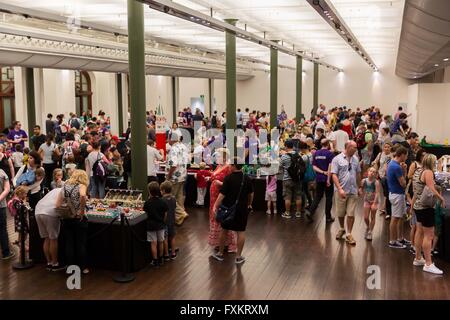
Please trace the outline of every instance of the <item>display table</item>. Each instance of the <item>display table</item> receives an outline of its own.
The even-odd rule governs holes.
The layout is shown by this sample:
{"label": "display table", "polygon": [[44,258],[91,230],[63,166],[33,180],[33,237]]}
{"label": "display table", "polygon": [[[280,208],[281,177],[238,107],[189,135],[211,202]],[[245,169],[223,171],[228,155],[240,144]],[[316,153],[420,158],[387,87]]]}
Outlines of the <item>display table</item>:
{"label": "display table", "polygon": [[450,155],[450,146],[445,145],[433,144],[425,143],[421,142],[420,145],[425,151],[425,152],[433,154],[439,159],[440,158],[444,155]]}

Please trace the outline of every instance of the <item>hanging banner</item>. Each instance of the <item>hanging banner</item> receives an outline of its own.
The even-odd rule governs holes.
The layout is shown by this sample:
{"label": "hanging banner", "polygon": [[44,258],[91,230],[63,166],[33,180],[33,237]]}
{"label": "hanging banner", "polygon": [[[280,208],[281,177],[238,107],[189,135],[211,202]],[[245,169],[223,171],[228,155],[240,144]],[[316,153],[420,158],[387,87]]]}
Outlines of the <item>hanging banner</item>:
{"label": "hanging banner", "polygon": [[156,133],[156,139],[155,143],[158,150],[163,150],[164,152],[164,156],[166,156],[166,128],[167,120],[164,114],[163,115],[163,110],[160,104],[159,104],[156,111],[156,119],[155,123],[156,127],[155,129]]}

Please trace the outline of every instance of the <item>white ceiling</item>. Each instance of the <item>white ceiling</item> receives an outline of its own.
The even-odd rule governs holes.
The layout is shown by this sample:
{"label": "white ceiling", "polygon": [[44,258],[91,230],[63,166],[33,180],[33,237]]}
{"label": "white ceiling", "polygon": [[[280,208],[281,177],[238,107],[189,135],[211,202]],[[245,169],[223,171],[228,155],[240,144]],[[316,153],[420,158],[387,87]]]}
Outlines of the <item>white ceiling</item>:
{"label": "white ceiling", "polygon": [[[282,40],[285,46],[312,53],[317,57],[324,58],[331,55],[349,54],[353,52],[345,42],[319,15],[305,0],[173,0],[177,3],[209,15],[212,6],[214,17],[219,19],[230,18],[239,18],[238,27],[244,28],[245,23],[248,31],[261,36],[266,32],[266,38],[273,40]],[[396,56],[401,25],[404,0],[330,0],[338,12],[369,54],[377,62],[378,55],[391,55],[394,62]],[[3,3],[56,14],[66,17],[69,24],[86,21],[127,30],[127,0],[0,0],[0,8]],[[145,6],[145,30],[148,35],[212,50],[225,51],[224,36],[221,32],[155,11]],[[265,47],[237,38],[237,55],[269,61],[269,50]]]}

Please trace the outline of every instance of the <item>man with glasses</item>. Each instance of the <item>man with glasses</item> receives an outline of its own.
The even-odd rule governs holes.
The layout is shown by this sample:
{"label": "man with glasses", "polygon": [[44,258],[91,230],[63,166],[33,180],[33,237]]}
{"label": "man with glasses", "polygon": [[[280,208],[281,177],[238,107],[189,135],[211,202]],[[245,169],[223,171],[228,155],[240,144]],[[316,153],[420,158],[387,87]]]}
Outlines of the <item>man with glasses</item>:
{"label": "man with glasses", "polygon": [[[340,228],[336,236],[337,241],[343,239],[344,235],[346,242],[352,245],[357,244],[351,233],[353,228],[354,220],[354,215],[358,199],[358,192],[361,180],[361,169],[359,165],[359,160],[355,154],[357,150],[356,142],[352,141],[345,142],[345,151],[333,158],[331,165],[331,171],[333,180],[337,194],[336,197],[336,214],[339,220]],[[345,230],[345,218],[347,215],[347,234]]]}
{"label": "man with glasses", "polygon": [[24,149],[25,145],[25,141],[27,141],[28,137],[25,131],[21,129],[21,125],[20,121],[16,121],[13,123],[14,129],[10,131],[7,137],[7,141],[12,144],[12,149],[15,150],[15,146],[19,143],[22,147],[22,151]]}

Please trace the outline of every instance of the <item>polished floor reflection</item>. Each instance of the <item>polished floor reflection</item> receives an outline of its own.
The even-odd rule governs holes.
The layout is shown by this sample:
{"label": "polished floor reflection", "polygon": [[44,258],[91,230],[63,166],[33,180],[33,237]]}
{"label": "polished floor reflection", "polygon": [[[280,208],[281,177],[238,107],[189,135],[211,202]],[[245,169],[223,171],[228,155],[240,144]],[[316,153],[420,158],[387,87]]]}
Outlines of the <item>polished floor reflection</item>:
{"label": "polished floor reflection", "polygon": [[[41,264],[27,271],[16,272],[11,270],[10,262],[0,262],[0,299],[284,299],[450,299],[450,264],[436,259],[436,264],[446,272],[442,277],[425,273],[418,267],[412,266],[413,256],[406,250],[390,249],[386,246],[388,225],[382,217],[378,217],[373,243],[363,240],[364,227],[361,205],[355,224],[354,236],[358,244],[354,247],[333,239],[338,227],[337,222],[327,227],[322,217],[311,224],[302,219],[283,220],[280,216],[269,216],[261,212],[253,213],[249,220],[247,242],[244,251],[247,261],[238,268],[234,263],[234,255],[229,255],[223,263],[210,258],[211,249],[207,246],[208,216],[206,209],[189,210],[191,215],[182,227],[178,229],[178,239],[181,251],[176,261],[168,263],[159,269],[149,269],[136,273],[136,280],[128,284],[117,284],[112,281],[113,272],[93,269],[91,274],[82,278],[82,289],[70,291],[66,288],[66,275],[62,273],[48,273]],[[380,266],[381,288],[372,290],[367,288],[368,266]]]}

